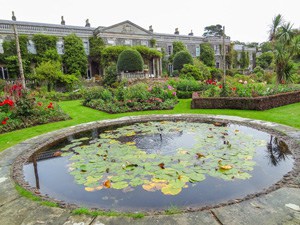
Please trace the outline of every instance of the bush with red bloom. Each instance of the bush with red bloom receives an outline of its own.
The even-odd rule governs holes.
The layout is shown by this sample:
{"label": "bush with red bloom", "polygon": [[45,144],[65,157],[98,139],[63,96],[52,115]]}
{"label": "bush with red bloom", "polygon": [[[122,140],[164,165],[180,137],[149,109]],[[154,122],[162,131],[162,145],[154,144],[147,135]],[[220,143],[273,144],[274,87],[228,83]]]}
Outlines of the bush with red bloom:
{"label": "bush with red bloom", "polygon": [[53,103],[51,101],[47,107],[49,109],[54,109]]}
{"label": "bush with red bloom", "polygon": [[232,91],[236,91],[237,89],[238,88],[234,87],[233,86]]}
{"label": "bush with red bloom", "polygon": [[9,105],[11,107],[15,106],[14,105],[14,102],[13,101],[9,99],[6,99],[2,102],[0,102],[0,106]]}
{"label": "bush with red bloom", "polygon": [[7,120],[10,118],[7,117],[3,119],[1,123],[2,125],[6,125],[7,124]]}
{"label": "bush with red bloom", "polygon": [[219,88],[222,89],[224,87],[221,85],[219,85]]}
{"label": "bush with red bloom", "polygon": [[44,104],[42,102],[38,102],[37,104],[38,106],[42,106]]}

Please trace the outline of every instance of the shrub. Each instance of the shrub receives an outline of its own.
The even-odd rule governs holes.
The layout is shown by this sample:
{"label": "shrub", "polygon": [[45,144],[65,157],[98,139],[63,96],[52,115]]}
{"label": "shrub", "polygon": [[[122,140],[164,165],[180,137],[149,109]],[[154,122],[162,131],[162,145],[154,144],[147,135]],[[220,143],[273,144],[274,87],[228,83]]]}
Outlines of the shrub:
{"label": "shrub", "polygon": [[138,51],[129,49],[127,50],[125,50],[119,55],[117,63],[117,67],[118,71],[133,72],[139,71],[143,71],[143,67],[144,63],[141,55]]}
{"label": "shrub", "polygon": [[198,67],[200,70],[200,71],[202,74],[204,80],[211,79],[211,77],[210,68],[207,66],[202,62],[199,59],[195,58],[192,60],[194,61],[194,65]]}
{"label": "shrub", "polygon": [[117,67],[115,63],[113,63],[105,69],[105,74],[103,80],[103,84],[109,86],[110,86],[116,82],[118,77]]}
{"label": "shrub", "polygon": [[193,59],[189,52],[185,51],[181,51],[177,53],[176,53],[174,57],[173,64],[173,66],[174,70],[178,70],[180,71],[183,67],[185,64],[189,64],[193,65]]}
{"label": "shrub", "polygon": [[221,80],[222,78],[222,70],[221,70],[217,68],[212,68],[210,69],[211,77],[213,80]]}
{"label": "shrub", "polygon": [[209,43],[203,43],[201,44],[200,45],[201,50],[200,55],[200,59],[205,65],[210,67],[215,66],[215,57],[214,59],[215,54],[213,49]]}
{"label": "shrub", "polygon": [[196,80],[203,80],[203,78],[202,74],[200,70],[197,66],[188,64],[185,64],[182,69],[180,73],[180,77],[183,78],[189,78],[191,77],[195,79]]}

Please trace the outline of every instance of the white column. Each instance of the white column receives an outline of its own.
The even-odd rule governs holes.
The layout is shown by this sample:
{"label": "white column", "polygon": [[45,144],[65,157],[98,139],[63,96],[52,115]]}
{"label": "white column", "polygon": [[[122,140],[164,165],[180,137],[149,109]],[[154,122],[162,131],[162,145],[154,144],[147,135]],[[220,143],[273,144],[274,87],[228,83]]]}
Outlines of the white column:
{"label": "white column", "polygon": [[3,79],[5,79],[4,69],[5,68],[1,67],[2,75]]}

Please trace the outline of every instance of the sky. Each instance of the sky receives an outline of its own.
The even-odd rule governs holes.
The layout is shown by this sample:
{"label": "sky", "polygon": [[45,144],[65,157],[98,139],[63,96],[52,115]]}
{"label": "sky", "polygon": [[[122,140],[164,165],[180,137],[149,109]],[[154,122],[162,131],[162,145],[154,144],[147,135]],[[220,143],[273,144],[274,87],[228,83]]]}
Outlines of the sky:
{"label": "sky", "polygon": [[0,0],[0,19],[11,20],[11,12],[14,11],[18,21],[23,21],[59,24],[63,15],[67,25],[84,26],[86,19],[89,19],[92,27],[105,26],[110,26],[123,21],[128,20],[146,29],[152,24],[154,32],[174,34],[175,28],[179,29],[180,34],[188,34],[192,29],[195,36],[202,36],[205,26],[220,24],[225,27],[226,35],[231,37],[231,41],[252,42],[263,42],[267,40],[269,27],[274,17],[278,14],[282,14],[285,20],[294,24],[294,28],[300,29],[300,0],[204,0],[187,0],[183,1],[175,0],[108,0],[104,1],[98,0],[86,0],[82,1],[68,0],[53,0],[49,1],[37,0]]}

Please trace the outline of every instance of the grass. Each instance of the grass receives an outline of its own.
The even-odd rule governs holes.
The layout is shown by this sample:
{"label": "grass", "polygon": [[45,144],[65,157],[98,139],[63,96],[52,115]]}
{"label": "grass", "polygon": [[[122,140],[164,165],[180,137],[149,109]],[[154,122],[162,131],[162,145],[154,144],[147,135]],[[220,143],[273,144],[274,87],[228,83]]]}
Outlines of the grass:
{"label": "grass", "polygon": [[180,100],[173,110],[149,111],[135,112],[116,114],[110,114],[82,106],[80,100],[59,102],[59,104],[64,111],[70,115],[72,119],[70,120],[52,123],[28,128],[7,133],[0,135],[0,152],[12,146],[25,140],[39,135],[45,133],[70,126],[88,122],[106,119],[112,119],[127,116],[141,115],[160,114],[174,114],[185,113],[200,114],[223,115],[229,115],[274,122],[294,127],[300,129],[300,103],[293,104],[264,111],[241,110],[219,109],[190,109],[191,99]]}
{"label": "grass", "polygon": [[50,207],[58,207],[60,206],[56,203],[48,201],[45,201],[43,200],[39,197],[30,192],[18,185],[15,186],[15,187],[20,196],[22,196],[33,201],[40,203],[42,205],[44,205]]}
{"label": "grass", "polygon": [[182,210],[176,206],[172,206],[174,205],[170,206],[167,210],[166,208],[165,213],[167,215],[172,215],[182,213]]}
{"label": "grass", "polygon": [[123,212],[105,211],[97,211],[91,210],[87,208],[79,208],[72,211],[72,214],[77,215],[81,215],[98,216],[121,216],[134,218],[138,219],[139,218],[143,218],[145,215],[142,213],[129,213]]}

